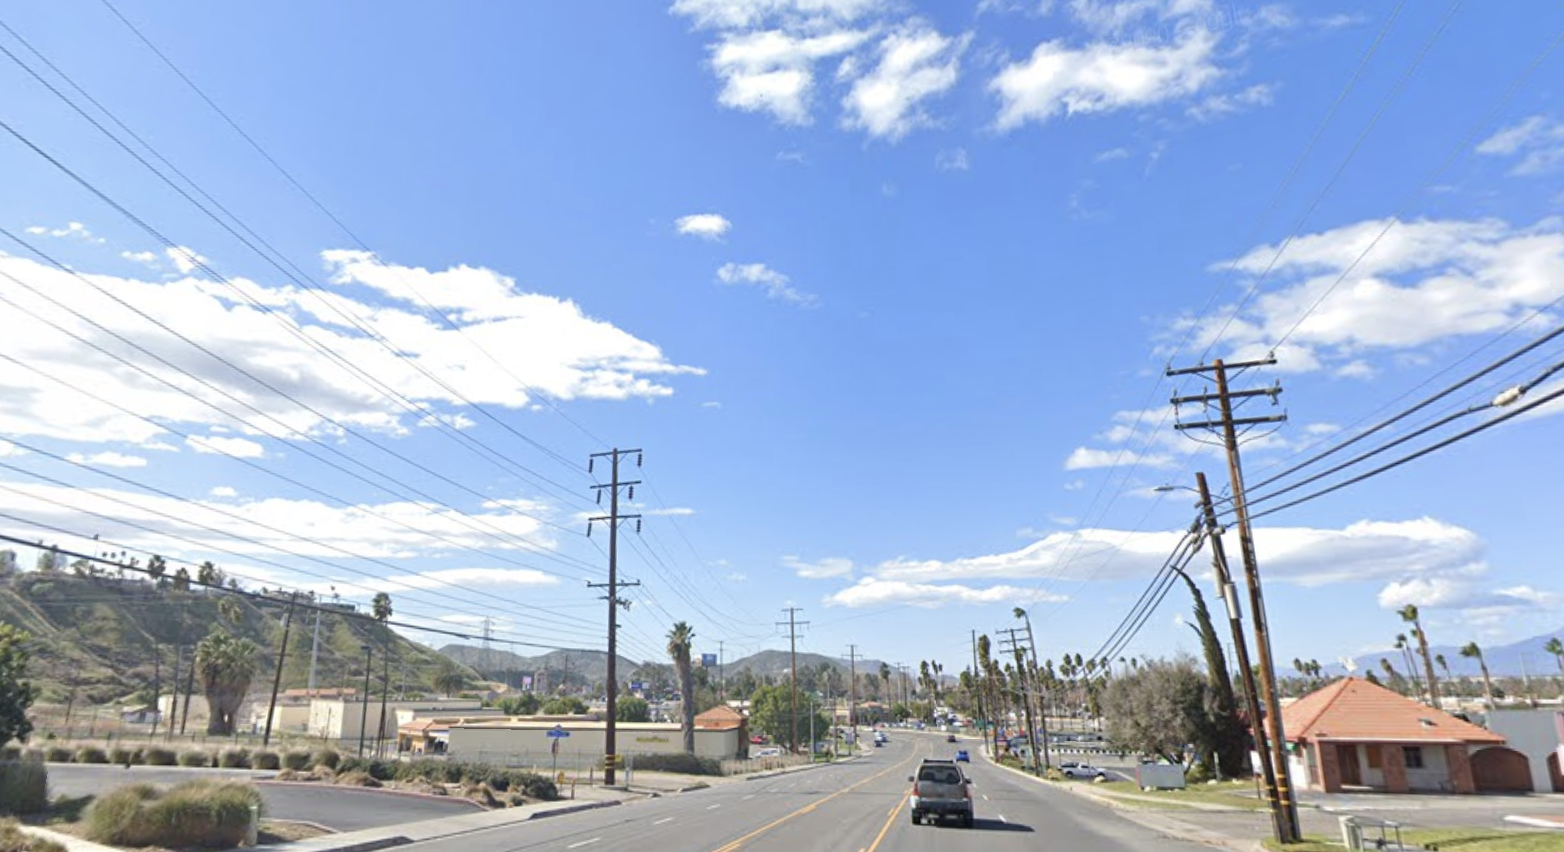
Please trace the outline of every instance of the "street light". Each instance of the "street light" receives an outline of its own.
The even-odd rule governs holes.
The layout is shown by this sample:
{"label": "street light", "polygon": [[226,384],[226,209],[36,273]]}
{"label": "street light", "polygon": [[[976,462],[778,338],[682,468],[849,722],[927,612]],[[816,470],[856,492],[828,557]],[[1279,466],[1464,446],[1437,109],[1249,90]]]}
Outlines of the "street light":
{"label": "street light", "polygon": [[365,644],[359,648],[366,653],[366,667],[364,683],[364,691],[361,697],[362,707],[360,732],[358,746],[358,757],[363,758],[365,743],[365,735],[367,728],[367,715],[372,665],[372,646]]}

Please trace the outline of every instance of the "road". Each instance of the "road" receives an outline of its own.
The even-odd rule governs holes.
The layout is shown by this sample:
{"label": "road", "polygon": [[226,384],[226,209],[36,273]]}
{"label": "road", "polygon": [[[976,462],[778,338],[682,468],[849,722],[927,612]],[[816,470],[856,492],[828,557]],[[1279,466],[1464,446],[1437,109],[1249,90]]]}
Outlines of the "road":
{"label": "road", "polygon": [[531,850],[575,850],[605,852],[656,849],[684,852],[934,852],[1033,850],[1041,846],[1090,852],[1143,852],[1147,849],[1208,852],[1205,847],[1174,841],[1115,815],[1110,809],[1078,796],[1042,785],[980,761],[971,766],[977,815],[975,827],[912,825],[906,805],[907,779],[923,756],[949,757],[958,746],[977,752],[976,740],[948,746],[940,736],[893,731],[890,743],[853,762],[756,780],[718,785],[698,792],[631,803],[624,806],[508,826],[404,847],[405,852],[527,852]]}
{"label": "road", "polygon": [[[267,817],[316,823],[338,831],[350,831],[474,813],[478,806],[464,800],[414,797],[357,788],[324,785],[260,784],[260,789]],[[48,767],[51,795],[81,796],[96,795],[129,783],[173,784],[198,778],[223,778],[233,780],[263,780],[276,774],[263,771],[134,766],[129,769],[119,766],[62,764],[50,763]]]}

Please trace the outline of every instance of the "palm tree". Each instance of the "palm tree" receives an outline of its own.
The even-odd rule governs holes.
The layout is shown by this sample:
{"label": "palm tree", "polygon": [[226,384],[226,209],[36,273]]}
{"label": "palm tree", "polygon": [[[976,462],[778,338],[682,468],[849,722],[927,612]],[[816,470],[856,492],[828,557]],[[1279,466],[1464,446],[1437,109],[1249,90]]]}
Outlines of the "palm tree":
{"label": "palm tree", "polygon": [[1439,667],[1444,676],[1446,681],[1453,684],[1454,679],[1450,672],[1447,660],[1441,652],[1440,654],[1434,654],[1434,661]]}
{"label": "palm tree", "polygon": [[214,628],[196,647],[195,669],[199,676],[209,707],[208,735],[225,736],[233,733],[236,713],[246,694],[257,667],[255,645],[247,639],[234,637],[219,626]]}
{"label": "palm tree", "polygon": [[1559,638],[1555,637],[1549,640],[1544,646],[1544,650],[1554,656],[1561,672],[1561,676],[1564,676],[1564,645]]}
{"label": "palm tree", "polygon": [[1440,698],[1434,670],[1434,663],[1431,656],[1425,631],[1421,626],[1418,608],[1412,604],[1408,604],[1397,612],[1404,621],[1413,625],[1413,634],[1418,643],[1418,650],[1424,665],[1424,669],[1428,682],[1428,693],[1431,706],[1440,707]]}
{"label": "palm tree", "polygon": [[372,600],[371,610],[373,618],[383,624],[393,615],[393,608],[391,599],[388,593],[382,591],[375,594]]}
{"label": "palm tree", "polygon": [[461,691],[468,681],[464,672],[457,666],[453,664],[446,664],[436,673],[432,681],[432,685],[437,692],[449,697]]}
{"label": "palm tree", "polygon": [[683,740],[684,751],[688,754],[694,754],[695,749],[694,736],[694,721],[695,713],[693,671],[691,663],[691,649],[695,632],[686,622],[680,621],[674,624],[667,637],[667,651],[673,661],[677,675],[681,697]]}
{"label": "palm tree", "polygon": [[1492,685],[1489,671],[1482,651],[1475,641],[1466,643],[1459,651],[1460,655],[1467,658],[1474,658],[1478,661],[1483,681],[1486,707],[1491,711],[1495,706]]}
{"label": "palm tree", "polygon": [[1393,688],[1399,679],[1399,676],[1389,659],[1380,657],[1379,664],[1386,676],[1386,680]]}
{"label": "palm tree", "polygon": [[1403,662],[1407,668],[1408,677],[1412,691],[1412,697],[1421,699],[1422,694],[1422,686],[1416,674],[1416,667],[1412,657],[1411,644],[1406,634],[1398,632],[1394,647],[1402,652]]}
{"label": "palm tree", "polygon": [[236,599],[229,597],[225,597],[218,602],[218,608],[219,614],[231,624],[238,625],[243,621],[243,611]]}

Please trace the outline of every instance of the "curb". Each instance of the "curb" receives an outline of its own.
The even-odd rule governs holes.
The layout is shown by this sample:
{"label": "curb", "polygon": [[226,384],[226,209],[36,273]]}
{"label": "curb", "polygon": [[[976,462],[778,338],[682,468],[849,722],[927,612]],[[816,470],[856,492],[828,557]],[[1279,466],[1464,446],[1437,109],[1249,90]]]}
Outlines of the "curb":
{"label": "curb", "polygon": [[[529,821],[557,816],[567,815],[586,811],[618,806],[623,802],[619,800],[604,800],[593,802],[587,802],[577,805],[549,810],[530,814],[525,821]],[[443,838],[429,838],[433,839],[445,839]]]}
{"label": "curb", "polygon": [[775,770],[770,770],[744,776],[744,781],[763,779],[810,770],[818,768],[845,764],[856,761],[860,758],[856,755],[826,763],[815,763]]}
{"label": "curb", "polygon": [[328,789],[364,794],[388,795],[436,801],[461,802],[471,805],[475,810],[483,811],[492,810],[461,796],[441,795],[381,787],[363,787],[351,785],[339,785],[321,782],[269,781],[253,781],[258,786],[296,787]]}

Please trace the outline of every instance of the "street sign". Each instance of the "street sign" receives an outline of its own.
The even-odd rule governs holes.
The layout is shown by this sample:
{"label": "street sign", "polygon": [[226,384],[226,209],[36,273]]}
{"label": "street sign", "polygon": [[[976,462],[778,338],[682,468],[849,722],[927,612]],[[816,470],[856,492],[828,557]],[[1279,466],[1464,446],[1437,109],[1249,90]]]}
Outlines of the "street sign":
{"label": "street sign", "polygon": [[555,739],[562,738],[568,738],[571,733],[557,726],[556,727],[548,731],[546,735],[547,737]]}
{"label": "street sign", "polygon": [[717,667],[718,663],[718,656],[715,654],[701,654],[701,663],[702,667],[707,668]]}

